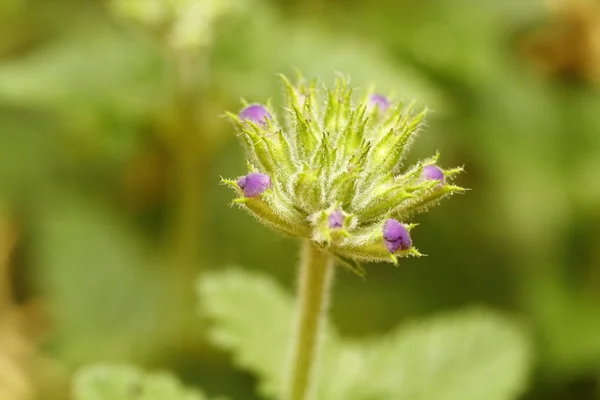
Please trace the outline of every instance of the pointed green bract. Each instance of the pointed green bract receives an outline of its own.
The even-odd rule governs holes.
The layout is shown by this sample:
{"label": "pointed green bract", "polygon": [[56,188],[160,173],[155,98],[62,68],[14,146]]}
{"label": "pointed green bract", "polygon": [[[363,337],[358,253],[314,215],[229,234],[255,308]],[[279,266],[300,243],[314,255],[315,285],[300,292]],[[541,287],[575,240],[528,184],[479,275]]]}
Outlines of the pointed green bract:
{"label": "pointed green bract", "polygon": [[[247,151],[250,162],[257,167],[259,173],[268,174],[273,186],[256,198],[246,199],[234,180],[226,182],[242,197],[235,201],[265,224],[288,235],[311,240],[335,253],[339,259],[396,262],[398,257],[421,255],[415,248],[391,253],[383,241],[382,226],[387,218],[396,218],[406,223],[408,219],[452,194],[464,191],[450,182],[463,168],[443,170],[444,181],[429,181],[421,177],[424,167],[437,163],[437,155],[403,171],[401,164],[421,127],[428,110],[415,112],[415,102],[405,103],[391,101],[382,108],[371,103],[373,90],[355,95],[346,78],[340,76],[332,88],[319,91],[320,85],[316,80],[308,83],[299,75],[297,83],[292,83],[287,77],[282,76],[285,98],[284,108],[279,121],[273,111],[269,113],[274,117],[258,125],[228,113]],[[334,205],[347,215],[352,215],[352,224],[332,234],[322,218]],[[273,108],[268,105],[264,108],[269,111]]]}

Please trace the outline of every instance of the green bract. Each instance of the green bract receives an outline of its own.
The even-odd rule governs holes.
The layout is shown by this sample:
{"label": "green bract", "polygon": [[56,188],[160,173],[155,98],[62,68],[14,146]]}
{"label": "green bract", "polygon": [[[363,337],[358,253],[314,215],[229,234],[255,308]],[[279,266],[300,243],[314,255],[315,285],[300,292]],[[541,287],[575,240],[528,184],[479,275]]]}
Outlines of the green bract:
{"label": "green bract", "polygon": [[[237,127],[246,149],[250,172],[268,175],[271,179],[268,189],[256,196],[248,197],[238,183],[246,180],[223,180],[241,196],[234,201],[266,225],[285,234],[310,240],[325,248],[357,272],[363,271],[354,261],[378,261],[397,262],[397,257],[421,254],[413,247],[391,254],[384,242],[383,227],[389,217],[405,222],[416,213],[425,210],[448,195],[465,190],[449,183],[462,168],[443,170],[444,176],[443,182],[422,178],[423,167],[436,164],[438,154],[404,170],[401,164],[407,153],[411,142],[419,130],[427,111],[413,112],[414,104],[392,103],[388,108],[372,100],[373,93],[367,90],[358,102],[354,102],[355,95],[345,79],[339,77],[333,89],[326,89],[322,94],[317,81],[307,84],[301,79],[296,86],[283,76],[286,96],[285,106],[279,116],[271,107],[266,107],[264,120],[241,119],[236,115],[227,113]],[[333,212],[338,223],[343,214],[343,225],[331,223],[330,216]],[[405,225],[409,230],[415,225]]]}

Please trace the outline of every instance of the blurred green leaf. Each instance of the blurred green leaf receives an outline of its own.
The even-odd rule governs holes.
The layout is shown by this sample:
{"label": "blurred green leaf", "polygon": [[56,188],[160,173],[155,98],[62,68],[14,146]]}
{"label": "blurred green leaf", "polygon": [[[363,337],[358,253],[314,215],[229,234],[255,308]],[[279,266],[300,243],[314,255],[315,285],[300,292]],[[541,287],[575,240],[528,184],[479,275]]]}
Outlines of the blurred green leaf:
{"label": "blurred green leaf", "polygon": [[461,311],[432,317],[403,326],[381,339],[375,339],[365,346],[365,357],[361,383],[356,384],[354,391],[367,393],[356,397],[366,399],[376,397],[400,400],[434,399],[439,400],[491,400],[516,399],[526,387],[531,357],[526,332],[511,320],[488,310],[480,309],[468,309]]}
{"label": "blurred green leaf", "polygon": [[175,377],[166,373],[146,373],[136,368],[128,366],[92,366],[81,369],[76,375],[73,390],[75,400],[204,400],[208,398],[199,391],[184,387]]}
{"label": "blurred green leaf", "polygon": [[[327,332],[322,364],[319,370],[319,399],[376,399],[413,400],[417,399],[456,400],[514,400],[524,389],[530,363],[530,350],[526,332],[511,320],[488,310],[472,309],[433,317],[401,327],[388,335],[361,343],[346,342],[337,338],[333,332]],[[262,381],[262,391],[274,399],[283,382],[282,372],[292,334],[292,298],[269,278],[238,270],[206,275],[199,284],[199,293],[207,312],[216,321],[211,335],[216,344],[233,351],[239,365],[258,374]]]}
{"label": "blurred green leaf", "polygon": [[380,41],[400,52],[408,59],[412,60],[424,69],[455,79],[478,90],[492,86],[501,86],[505,81],[506,67],[513,62],[510,45],[517,28],[541,15],[545,6],[543,1],[525,1],[514,0],[499,2],[483,2],[475,0],[454,0],[450,1],[418,2],[397,2],[381,1],[377,7],[358,7],[343,13],[339,10],[330,10],[341,18],[340,22],[347,32],[354,32],[357,25],[363,26],[365,35]]}
{"label": "blurred green leaf", "polygon": [[600,319],[596,317],[600,314],[600,308],[595,297],[576,288],[568,286],[558,278],[550,279],[546,277],[530,283],[528,294],[529,307],[537,319],[540,331],[544,368],[555,380],[559,376],[565,377],[587,372],[596,369],[600,364]]}
{"label": "blurred green leaf", "polygon": [[87,22],[79,20],[72,34],[67,34],[35,51],[3,63],[0,67],[0,101],[25,106],[41,107],[56,111],[69,118],[71,125],[76,119],[85,122],[99,118],[98,111],[103,110],[121,118],[138,118],[154,110],[164,99],[165,93],[162,78],[163,71],[158,52],[146,41],[111,26],[101,19],[95,19]]}
{"label": "blurred green leaf", "polygon": [[171,326],[176,314],[175,302],[168,294],[166,272],[155,265],[145,254],[132,229],[128,228],[113,214],[87,201],[74,197],[63,196],[48,199],[38,212],[34,244],[38,285],[44,295],[51,300],[49,305],[53,313],[54,333],[51,344],[58,357],[66,362],[76,364],[93,360],[112,361],[125,361],[138,360],[152,352],[154,345],[164,339],[165,333]]}
{"label": "blurred green leaf", "polygon": [[57,163],[57,147],[56,142],[57,134],[57,128],[55,123],[35,113],[12,113],[8,110],[0,109],[0,196],[6,196],[15,201],[22,201],[24,197],[29,199],[33,192],[37,193],[50,182]]}
{"label": "blurred green leaf", "polygon": [[316,21],[306,20],[292,20],[281,23],[281,17],[272,9],[263,4],[257,4],[251,18],[243,21],[221,37],[216,46],[213,63],[213,71],[216,82],[229,93],[234,93],[249,99],[261,99],[280,92],[279,82],[272,77],[279,72],[288,73],[295,68],[300,69],[307,78],[317,77],[324,81],[330,81],[339,72],[351,77],[353,86],[358,87],[376,84],[378,89],[385,94],[392,92],[399,98],[410,100],[416,99],[420,104],[445,113],[448,109],[441,93],[419,72],[394,60],[379,44],[348,35],[328,31]]}

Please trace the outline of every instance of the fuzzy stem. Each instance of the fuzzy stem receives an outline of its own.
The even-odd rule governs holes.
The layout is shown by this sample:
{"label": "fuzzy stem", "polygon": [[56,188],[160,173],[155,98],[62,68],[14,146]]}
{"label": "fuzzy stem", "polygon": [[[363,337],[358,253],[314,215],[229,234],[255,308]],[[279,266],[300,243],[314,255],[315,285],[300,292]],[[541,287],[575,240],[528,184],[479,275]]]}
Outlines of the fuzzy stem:
{"label": "fuzzy stem", "polygon": [[299,273],[298,312],[294,339],[289,368],[289,377],[284,398],[288,400],[305,400],[311,398],[316,381],[316,367],[318,359],[320,340],[326,324],[326,311],[328,304],[334,269],[333,258],[327,253],[322,251],[309,242],[305,242],[303,246]]}

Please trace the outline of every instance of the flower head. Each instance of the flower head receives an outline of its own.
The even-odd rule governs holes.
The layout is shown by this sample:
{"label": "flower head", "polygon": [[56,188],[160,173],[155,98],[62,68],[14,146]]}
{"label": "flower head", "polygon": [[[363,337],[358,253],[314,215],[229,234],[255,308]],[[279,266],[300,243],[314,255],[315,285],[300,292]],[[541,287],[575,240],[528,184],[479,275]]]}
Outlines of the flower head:
{"label": "flower head", "polygon": [[413,246],[408,232],[414,226],[406,223],[416,214],[425,210],[447,196],[465,190],[450,183],[461,168],[443,170],[437,166],[437,155],[405,169],[401,166],[427,112],[413,113],[413,104],[393,103],[381,95],[366,93],[361,102],[355,102],[353,93],[344,79],[339,79],[334,87],[321,95],[318,83],[294,85],[284,77],[287,97],[284,112],[285,121],[277,121],[264,106],[252,105],[243,110],[240,115],[228,114],[237,127],[246,149],[250,174],[238,180],[223,180],[241,195],[235,202],[266,225],[288,235],[311,240],[346,263],[364,260],[397,262],[398,257],[421,255]]}

